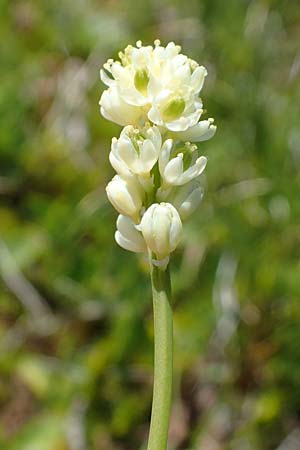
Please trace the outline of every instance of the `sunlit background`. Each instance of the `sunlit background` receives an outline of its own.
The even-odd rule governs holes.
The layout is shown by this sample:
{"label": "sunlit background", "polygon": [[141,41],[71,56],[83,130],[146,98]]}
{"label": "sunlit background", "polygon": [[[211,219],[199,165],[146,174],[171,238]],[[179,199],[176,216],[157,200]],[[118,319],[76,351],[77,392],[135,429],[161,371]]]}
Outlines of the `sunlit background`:
{"label": "sunlit background", "polygon": [[99,80],[99,67],[126,45],[140,39],[147,45],[157,38],[181,44],[185,53],[207,67],[209,74],[202,94],[207,117],[215,117],[218,128],[215,138],[200,145],[209,162],[203,180],[206,194],[198,212],[186,226],[184,239],[172,262],[175,332],[175,378],[174,403],[170,433],[170,450],[300,450],[300,21],[299,0],[190,0],[186,1],[88,0],[0,0],[0,171],[0,449],[7,450],[143,450],[148,430],[152,391],[153,337],[151,299],[146,261],[118,248],[113,239],[116,215],[105,196],[105,185],[114,173],[108,163],[109,142],[121,129],[99,116],[98,100],[104,87]]}

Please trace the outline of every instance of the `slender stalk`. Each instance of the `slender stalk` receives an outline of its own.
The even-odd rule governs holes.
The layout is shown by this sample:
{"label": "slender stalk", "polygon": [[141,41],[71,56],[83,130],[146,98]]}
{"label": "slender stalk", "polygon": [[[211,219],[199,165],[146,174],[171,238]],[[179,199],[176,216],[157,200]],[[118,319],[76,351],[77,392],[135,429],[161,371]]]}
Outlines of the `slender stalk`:
{"label": "slender stalk", "polygon": [[173,350],[173,332],[172,311],[170,303],[171,297],[171,289],[169,269],[164,270],[152,265],[151,270],[151,277],[153,297],[154,327],[154,375],[153,398],[150,428],[148,445],[147,450],[166,450],[167,446],[172,394]]}

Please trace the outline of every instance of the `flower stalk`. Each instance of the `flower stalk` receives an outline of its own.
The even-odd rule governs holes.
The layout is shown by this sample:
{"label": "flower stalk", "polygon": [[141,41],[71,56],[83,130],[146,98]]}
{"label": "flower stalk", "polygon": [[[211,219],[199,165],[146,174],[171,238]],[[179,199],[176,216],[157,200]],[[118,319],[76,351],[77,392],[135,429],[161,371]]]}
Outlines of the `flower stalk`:
{"label": "flower stalk", "polygon": [[151,419],[149,437],[147,450],[166,450],[167,446],[169,425],[171,409],[173,368],[173,326],[171,300],[171,288],[169,266],[164,270],[152,264],[151,265],[151,276],[153,299],[154,331],[154,376],[153,397]]}

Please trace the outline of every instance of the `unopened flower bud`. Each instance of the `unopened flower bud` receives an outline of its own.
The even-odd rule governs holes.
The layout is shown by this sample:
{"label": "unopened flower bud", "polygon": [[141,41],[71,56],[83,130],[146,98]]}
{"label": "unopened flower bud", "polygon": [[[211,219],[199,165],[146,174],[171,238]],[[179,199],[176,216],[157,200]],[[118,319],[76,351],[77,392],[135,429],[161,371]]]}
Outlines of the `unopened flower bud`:
{"label": "unopened flower bud", "polygon": [[180,217],[174,206],[169,203],[162,203],[158,204],[157,203],[151,205],[146,211],[143,216],[139,226],[148,247],[156,256],[157,260],[162,260],[169,256],[176,248],[180,241],[182,232],[182,225]]}
{"label": "unopened flower bud", "polygon": [[119,246],[127,250],[138,253],[146,253],[147,249],[144,239],[140,231],[137,230],[133,221],[128,217],[123,215],[119,215],[116,223],[117,227],[117,231],[115,233],[115,239]]}
{"label": "unopened flower bud", "polygon": [[109,200],[115,208],[119,213],[131,217],[134,221],[138,221],[139,216],[139,212],[142,206],[142,196],[141,189],[137,181],[133,178],[127,178],[116,175],[108,184],[106,188],[107,195]]}

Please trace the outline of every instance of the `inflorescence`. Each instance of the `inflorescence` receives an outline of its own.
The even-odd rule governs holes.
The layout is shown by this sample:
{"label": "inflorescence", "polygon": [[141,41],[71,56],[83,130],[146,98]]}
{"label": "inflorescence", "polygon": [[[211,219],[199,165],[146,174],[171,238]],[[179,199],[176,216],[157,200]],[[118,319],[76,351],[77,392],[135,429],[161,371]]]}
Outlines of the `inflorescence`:
{"label": "inflorescence", "polygon": [[111,165],[117,173],[108,184],[106,189],[109,200],[119,213],[115,238],[117,243],[126,250],[144,253],[150,252],[154,263],[163,268],[167,266],[170,254],[177,246],[180,241],[182,232],[182,221],[186,220],[197,208],[203,196],[203,191],[199,182],[199,177],[205,168],[207,160],[204,156],[199,156],[197,143],[211,138],[216,130],[213,119],[200,120],[203,110],[203,105],[199,95],[204,83],[207,72],[204,66],[199,66],[195,61],[180,53],[181,48],[171,42],[164,48],[157,39],[152,46],[143,46],[139,40],[134,47],[129,44],[124,51],[119,53],[120,62],[109,59],[100,72],[101,79],[108,87],[103,93],[100,100],[101,113],[107,119],[124,127],[119,138],[113,138],[109,157]]}

